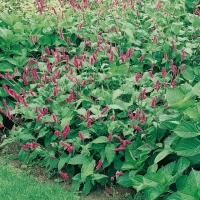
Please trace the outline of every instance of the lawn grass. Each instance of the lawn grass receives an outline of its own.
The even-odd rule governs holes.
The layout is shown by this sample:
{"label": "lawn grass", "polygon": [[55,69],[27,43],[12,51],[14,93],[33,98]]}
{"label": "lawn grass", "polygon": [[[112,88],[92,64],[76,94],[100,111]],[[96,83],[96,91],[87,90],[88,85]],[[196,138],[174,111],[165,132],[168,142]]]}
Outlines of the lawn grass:
{"label": "lawn grass", "polygon": [[65,191],[67,190],[63,187],[55,183],[46,183],[44,184],[35,180],[34,179],[33,177],[29,177],[22,172],[15,169],[10,165],[5,165],[5,161],[1,159],[0,160],[0,169],[1,167],[0,174],[0,199],[3,200],[57,200],[74,200],[79,199],[79,198],[69,191]]}

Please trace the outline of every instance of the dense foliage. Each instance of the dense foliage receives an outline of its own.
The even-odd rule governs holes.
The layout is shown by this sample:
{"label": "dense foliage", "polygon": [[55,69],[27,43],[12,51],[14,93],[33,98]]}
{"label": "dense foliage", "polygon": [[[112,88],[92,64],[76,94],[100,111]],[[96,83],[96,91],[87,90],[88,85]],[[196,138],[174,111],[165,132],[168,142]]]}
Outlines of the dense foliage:
{"label": "dense foliage", "polygon": [[34,4],[39,13],[32,15],[29,19],[20,17],[4,12],[0,13],[0,85],[0,96],[2,100],[0,106],[1,118],[6,117],[14,122],[9,139],[5,140],[1,146],[20,141],[20,148],[19,159],[24,162],[37,162],[46,167],[49,175],[53,176],[59,173],[63,179],[73,179],[72,189],[76,191],[81,185],[84,194],[88,194],[95,185],[102,184],[109,192],[109,187],[116,182],[125,187],[134,187],[138,193],[142,192],[146,199],[200,199],[200,187],[199,176],[200,140],[199,136],[200,108],[199,100],[200,92],[200,49],[200,12],[196,1],[181,0],[143,1],[87,1],[60,1],[59,8],[50,7],[41,0]]}

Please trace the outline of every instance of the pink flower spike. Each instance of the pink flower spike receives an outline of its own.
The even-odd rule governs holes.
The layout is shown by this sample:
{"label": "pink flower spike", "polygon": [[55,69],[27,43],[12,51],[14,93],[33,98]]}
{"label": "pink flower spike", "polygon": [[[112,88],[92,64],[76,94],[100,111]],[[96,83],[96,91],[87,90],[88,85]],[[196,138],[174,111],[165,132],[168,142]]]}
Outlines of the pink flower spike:
{"label": "pink flower spike", "polygon": [[140,62],[142,62],[144,58],[144,55],[142,55],[139,59]]}
{"label": "pink flower spike", "polygon": [[142,94],[141,96],[144,100],[146,97],[146,89],[145,87],[142,91]]}
{"label": "pink flower spike", "polygon": [[108,105],[103,109],[103,112],[102,110],[101,115],[105,114],[109,108]]}
{"label": "pink flower spike", "polygon": [[81,138],[82,141],[84,141],[84,136],[82,132],[80,130],[78,133],[80,138]]}
{"label": "pink flower spike", "polygon": [[86,124],[86,127],[90,127],[92,122],[91,118],[90,120],[89,118]]}
{"label": "pink flower spike", "polygon": [[181,56],[181,61],[183,61],[185,57],[185,51],[183,49]]}
{"label": "pink flower spike", "polygon": [[113,121],[115,118],[115,116],[113,115],[110,117],[111,118],[109,119]]}
{"label": "pink flower spike", "polygon": [[155,107],[156,103],[156,97],[153,97],[151,103],[151,107]]}
{"label": "pink flower spike", "polygon": [[112,142],[112,133],[109,133],[108,138],[109,143],[111,140]]}
{"label": "pink flower spike", "polygon": [[118,34],[118,30],[115,24],[114,26],[114,30],[116,34]]}
{"label": "pink flower spike", "polygon": [[121,171],[117,171],[116,174],[116,176],[122,176],[123,174],[123,172]]}
{"label": "pink flower spike", "polygon": [[54,133],[54,135],[58,136],[56,137],[60,136],[60,131],[56,130]]}
{"label": "pink flower spike", "polygon": [[135,115],[135,120],[138,120],[139,114],[139,109],[137,107]]}
{"label": "pink flower spike", "polygon": [[87,110],[85,115],[86,119],[89,119],[90,115],[90,110]]}
{"label": "pink flower spike", "polygon": [[102,159],[100,159],[97,166],[96,165],[96,170],[99,170],[101,167],[103,163]]}
{"label": "pink flower spike", "polygon": [[105,187],[106,192],[111,193],[111,189],[109,187]]}
{"label": "pink flower spike", "polygon": [[165,68],[163,66],[162,71],[162,78],[164,78],[167,74],[167,72]]}
{"label": "pink flower spike", "polygon": [[129,118],[131,120],[133,120],[134,116],[133,117],[133,112],[130,110],[128,110]]}
{"label": "pink flower spike", "polygon": [[60,175],[63,179],[68,180],[69,180],[69,177],[67,173],[59,172]]}
{"label": "pink flower spike", "polygon": [[59,143],[66,148],[69,148],[70,146],[70,145],[62,141],[59,142]]}
{"label": "pink flower spike", "polygon": [[152,72],[152,71],[147,72],[149,73],[150,78],[153,78],[154,76]]}
{"label": "pink flower spike", "polygon": [[67,148],[67,150],[69,153],[75,149],[75,146],[71,146]]}
{"label": "pink flower spike", "polygon": [[113,181],[116,179],[113,177],[111,177],[110,180]]}
{"label": "pink flower spike", "polygon": [[64,40],[63,31],[62,33],[62,28],[59,29],[59,34],[61,39]]}
{"label": "pink flower spike", "polygon": [[53,112],[52,115],[51,115],[53,119],[53,120],[56,124],[57,121],[57,118],[55,114]]}

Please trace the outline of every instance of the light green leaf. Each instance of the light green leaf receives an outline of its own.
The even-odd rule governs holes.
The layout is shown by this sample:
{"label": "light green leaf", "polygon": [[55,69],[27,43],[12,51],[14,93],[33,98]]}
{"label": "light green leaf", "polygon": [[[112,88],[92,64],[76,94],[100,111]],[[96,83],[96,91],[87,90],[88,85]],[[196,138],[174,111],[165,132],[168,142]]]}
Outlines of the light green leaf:
{"label": "light green leaf", "polygon": [[167,150],[165,149],[161,151],[156,157],[154,161],[154,163],[157,163],[163,159],[170,154],[174,152],[171,150]]}
{"label": "light green leaf", "polygon": [[71,158],[71,154],[67,155],[66,155],[64,152],[60,158],[59,162],[58,163],[58,171],[60,171],[69,160]]}
{"label": "light green leaf", "polygon": [[186,138],[196,137],[196,136],[200,135],[200,131],[196,128],[193,122],[183,122],[179,124],[174,130],[174,131],[179,137]]}
{"label": "light green leaf", "polygon": [[92,143],[96,144],[101,143],[107,143],[108,141],[107,137],[103,136],[101,136],[92,141]]}
{"label": "light green leaf", "polygon": [[75,165],[81,165],[89,159],[84,156],[80,154],[81,155],[78,155],[74,157],[69,160],[68,164]]}
{"label": "light green leaf", "polygon": [[81,176],[82,182],[85,182],[86,179],[89,175],[93,174],[95,165],[95,160],[90,161],[88,160],[84,162],[82,167],[81,170]]}
{"label": "light green leaf", "polygon": [[126,172],[121,176],[117,177],[117,183],[122,186],[125,187],[129,187],[133,186],[133,182],[131,178],[130,179],[129,174],[130,173]]}
{"label": "light green leaf", "polygon": [[115,148],[115,145],[111,143],[110,143],[106,145],[105,150],[106,157],[107,159],[109,164],[111,164],[113,162],[116,155],[116,152],[112,150]]}

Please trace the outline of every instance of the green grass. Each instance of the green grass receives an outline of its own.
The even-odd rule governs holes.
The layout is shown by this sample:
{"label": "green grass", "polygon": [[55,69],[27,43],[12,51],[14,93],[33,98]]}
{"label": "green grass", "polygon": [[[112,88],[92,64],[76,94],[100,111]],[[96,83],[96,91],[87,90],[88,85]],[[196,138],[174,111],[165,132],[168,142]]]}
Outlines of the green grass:
{"label": "green grass", "polygon": [[3,200],[35,200],[74,200],[79,199],[75,196],[64,188],[55,183],[45,183],[45,184],[38,182],[31,177],[29,177],[22,172],[20,170],[19,172],[11,166],[9,165],[5,165],[5,161],[0,160],[0,199]]}

